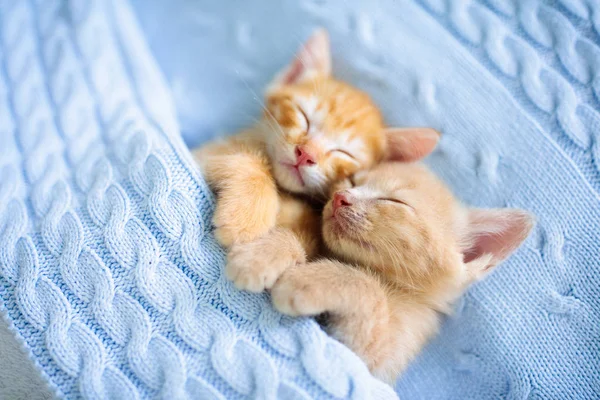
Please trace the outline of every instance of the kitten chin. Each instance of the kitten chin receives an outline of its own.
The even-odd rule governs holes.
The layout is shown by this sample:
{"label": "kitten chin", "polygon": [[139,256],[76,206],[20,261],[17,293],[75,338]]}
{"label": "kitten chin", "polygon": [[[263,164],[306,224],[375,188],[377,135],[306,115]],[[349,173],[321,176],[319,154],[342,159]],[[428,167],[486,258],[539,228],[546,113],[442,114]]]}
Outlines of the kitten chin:
{"label": "kitten chin", "polygon": [[279,187],[288,192],[299,195],[305,195],[310,196],[319,193],[320,189],[317,187],[312,187],[307,184],[306,179],[306,171],[303,171],[297,168],[292,164],[282,162],[271,156],[271,161],[273,176]]}

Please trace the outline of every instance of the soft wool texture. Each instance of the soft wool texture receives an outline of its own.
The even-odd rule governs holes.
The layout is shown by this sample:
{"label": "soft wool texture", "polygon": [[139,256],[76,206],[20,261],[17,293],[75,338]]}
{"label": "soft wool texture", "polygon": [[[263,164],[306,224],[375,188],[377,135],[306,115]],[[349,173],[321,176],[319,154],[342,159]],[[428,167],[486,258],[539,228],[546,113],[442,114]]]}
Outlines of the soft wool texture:
{"label": "soft wool texture", "polygon": [[[248,125],[261,110],[248,88],[258,92],[316,26],[325,26],[331,34],[335,75],[367,91],[382,108],[387,124],[399,126],[432,126],[442,132],[442,141],[428,163],[467,204],[484,207],[518,207],[537,215],[537,226],[524,246],[485,281],[475,286],[457,304],[453,318],[447,318],[440,334],[413,363],[395,386],[402,399],[594,398],[600,391],[600,202],[599,198],[600,122],[600,2],[589,0],[526,1],[518,0],[358,0],[282,2],[252,1],[218,2],[191,0],[134,0],[156,57],[171,83],[186,140],[190,144]],[[156,23],[178,17],[176,25]],[[208,53],[214,63],[203,62]]]}
{"label": "soft wool texture", "polygon": [[[0,309],[35,366],[55,393],[66,398],[113,399],[336,398],[373,399],[396,398],[392,389],[375,380],[355,355],[325,335],[313,321],[287,319],[272,309],[266,295],[252,295],[235,290],[222,274],[224,255],[209,229],[214,202],[180,137],[168,93],[125,1],[8,2],[0,7],[0,295]],[[1,368],[11,368],[10,361],[3,358]],[[25,398],[32,392],[20,391]]]}
{"label": "soft wool texture", "polygon": [[[469,205],[523,207],[538,216],[537,228],[522,249],[489,278],[469,291],[443,326],[441,335],[430,344],[395,386],[400,396],[407,399],[593,398],[600,390],[600,283],[599,116],[599,3],[592,1],[457,0],[300,2],[164,0],[134,0],[160,64],[169,79],[188,145],[196,145],[210,136],[248,126],[260,108],[247,88],[259,91],[317,25],[324,25],[331,32],[335,74],[366,90],[383,107],[387,123],[400,126],[435,126],[444,136],[429,163]],[[124,163],[116,160],[127,129],[109,134],[109,126],[93,122],[82,126],[98,130],[104,139],[90,155],[107,154],[116,180],[128,194],[130,209],[120,209],[138,217],[157,237],[166,260],[174,260],[199,293],[232,319],[235,329],[218,336],[210,352],[193,351],[170,328],[175,311],[162,312],[173,304],[134,298],[150,317],[116,325],[113,332],[91,324],[99,341],[78,342],[73,351],[103,343],[106,354],[147,397],[163,389],[149,389],[127,362],[127,349],[107,337],[135,326],[130,322],[150,320],[162,339],[144,347],[149,335],[122,336],[135,356],[165,357],[172,353],[157,353],[164,342],[185,349],[186,373],[178,375],[161,360],[136,365],[165,369],[170,388],[181,388],[187,376],[185,388],[199,390],[206,381],[228,396],[240,398],[254,387],[287,390],[294,385],[321,396],[321,387],[338,388],[340,398],[352,384],[357,399],[371,382],[344,349],[328,340],[310,322],[285,320],[282,329],[277,320],[260,296],[238,297],[211,274],[222,261],[222,254],[194,241],[186,260],[170,256],[180,251],[172,238],[192,227],[188,219],[203,216],[208,225],[211,200],[202,200],[203,187],[180,144],[168,100],[128,16],[121,1],[113,1],[117,10],[107,19],[102,10],[95,17],[87,2],[73,2],[76,19],[58,19],[52,11],[64,13],[66,2],[41,2],[46,12],[32,10],[33,1],[5,2],[1,9],[0,170],[16,164],[16,189],[0,178],[1,297],[9,296],[9,315],[36,363],[63,393],[77,396],[82,379],[59,368],[48,350],[45,326],[33,326],[17,308],[13,281],[5,280],[6,253],[14,257],[15,242],[5,236],[24,231],[43,250],[40,220],[33,211],[33,187],[55,192],[22,177],[25,166],[40,176],[49,154],[69,155],[64,139],[57,142],[52,117],[39,145],[35,134],[15,137],[15,131],[45,126],[26,123],[27,105],[36,106],[35,116],[64,108],[50,108],[47,90],[60,84],[77,105],[86,105],[78,89],[110,77],[120,82],[90,99],[100,106],[116,95],[145,116],[130,119],[145,125],[154,119],[162,129],[138,130],[168,162],[172,186],[193,198],[196,211],[184,214],[178,202],[170,225],[153,224],[166,214],[150,212],[149,205],[172,204],[181,198],[164,196],[170,186],[145,186],[154,196],[141,196],[129,182],[145,182],[143,170],[155,179],[162,177],[156,164],[122,173],[146,148],[135,146]],[[40,68],[40,58],[62,53],[74,77],[85,75],[87,80],[66,90],[68,80],[53,79]],[[76,321],[91,321],[88,311],[97,304],[85,297],[81,302],[62,284]],[[38,271],[44,279],[34,292],[47,296],[42,282],[61,279],[46,249]],[[73,26],[86,30],[90,55],[83,58],[72,52]],[[5,207],[7,193],[31,212],[27,226]],[[114,282],[130,279],[127,293],[134,293],[134,274],[115,263],[109,264]],[[78,330],[58,330],[66,320],[55,317],[51,332],[65,343],[81,337]],[[68,46],[39,50],[38,37],[48,44],[53,37],[63,39]],[[179,274],[162,287],[166,293],[179,294]],[[121,228],[116,238],[130,250],[131,231]],[[255,324],[230,312],[232,308],[260,317]],[[208,284],[191,269],[203,260]],[[41,89],[32,94],[24,89],[43,77]],[[135,87],[122,68],[126,59],[137,83]],[[84,220],[85,226],[95,226],[94,239],[106,234],[95,223]],[[18,384],[2,367],[3,384]],[[1,367],[17,365],[2,356],[16,351],[0,353]],[[72,199],[85,199],[73,182]],[[292,385],[284,384],[295,371],[301,374]],[[31,304],[38,296],[22,296],[24,306]],[[78,179],[74,168],[59,173]],[[59,66],[52,57],[46,64],[48,69]],[[116,196],[107,199],[112,208],[119,204]],[[61,317],[56,306],[42,308]],[[102,239],[85,241],[89,245],[109,242]],[[258,353],[247,343],[262,343]],[[86,118],[99,118],[92,109]],[[26,80],[18,72],[32,72]],[[133,86],[138,95],[126,95]],[[104,59],[107,50],[116,58]],[[346,367],[355,373],[342,375]],[[317,378],[315,386],[306,375]],[[200,327],[218,329],[210,323]]]}

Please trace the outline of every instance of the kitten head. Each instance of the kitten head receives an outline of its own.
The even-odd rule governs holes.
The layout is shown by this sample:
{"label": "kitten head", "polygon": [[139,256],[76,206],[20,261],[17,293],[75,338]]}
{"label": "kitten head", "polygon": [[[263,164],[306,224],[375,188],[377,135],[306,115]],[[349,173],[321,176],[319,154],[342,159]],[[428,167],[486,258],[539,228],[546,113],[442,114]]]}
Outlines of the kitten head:
{"label": "kitten head", "polygon": [[[280,186],[292,192],[312,195],[325,194],[325,189],[332,183],[363,169],[368,168],[385,158],[407,161],[413,161],[421,158],[432,152],[440,136],[434,129],[397,129],[385,128],[380,112],[368,95],[349,85],[334,79],[331,75],[331,59],[328,36],[324,30],[318,30],[304,45],[290,64],[278,74],[267,90],[265,114],[262,121],[262,128],[265,133],[268,152],[272,162],[274,176]],[[401,152],[388,152],[389,141],[403,144]]]}
{"label": "kitten head", "polygon": [[528,235],[533,225],[533,219],[527,212],[516,209],[479,209],[465,207],[457,201],[447,187],[421,164],[383,163],[369,171],[359,172],[353,179],[352,187],[336,191],[324,209],[323,218],[323,234],[328,247],[341,258],[360,264],[382,273],[388,282],[432,295],[436,294],[440,307],[457,295],[469,284],[479,279],[518,248]]}

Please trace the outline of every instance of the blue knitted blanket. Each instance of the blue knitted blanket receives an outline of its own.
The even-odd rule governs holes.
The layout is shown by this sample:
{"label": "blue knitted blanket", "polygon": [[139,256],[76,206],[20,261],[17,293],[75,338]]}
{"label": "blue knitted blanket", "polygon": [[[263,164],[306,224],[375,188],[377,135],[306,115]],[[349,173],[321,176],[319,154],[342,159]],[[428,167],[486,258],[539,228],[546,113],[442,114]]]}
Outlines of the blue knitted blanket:
{"label": "blue knitted blanket", "polygon": [[16,336],[21,339],[33,362],[59,396],[70,398],[109,399],[163,398],[167,399],[282,398],[288,399],[331,398],[377,399],[394,396],[393,391],[371,377],[363,364],[349,351],[326,336],[313,321],[284,319],[270,307],[267,296],[253,296],[235,290],[222,275],[223,253],[209,232],[213,201],[179,136],[168,94],[124,1],[75,1],[33,1],[5,2],[0,8],[0,297],[3,311]]}
{"label": "blue knitted blanket", "polygon": [[[273,311],[266,296],[237,292],[222,276],[223,253],[209,231],[213,200],[181,139],[177,119],[182,122],[187,143],[198,143],[212,132],[246,125],[258,107],[248,90],[257,92],[317,24],[326,26],[332,34],[336,74],[371,92],[391,124],[433,125],[445,134],[439,149],[428,162],[468,203],[483,206],[513,206],[529,209],[539,217],[535,231],[520,251],[485,281],[471,289],[459,302],[455,313],[395,386],[402,399],[595,398],[600,392],[600,154],[600,4],[593,0],[528,1],[512,0],[470,0],[247,2],[133,0],[153,49],[175,95],[176,108],[125,0],[8,0],[0,3],[0,308],[14,334],[52,390],[67,398],[122,399],[325,398],[382,399],[396,397],[392,390],[372,378],[358,358],[308,320],[286,318]],[[234,108],[240,108],[239,118],[230,118]],[[272,35],[285,29],[294,35]]]}

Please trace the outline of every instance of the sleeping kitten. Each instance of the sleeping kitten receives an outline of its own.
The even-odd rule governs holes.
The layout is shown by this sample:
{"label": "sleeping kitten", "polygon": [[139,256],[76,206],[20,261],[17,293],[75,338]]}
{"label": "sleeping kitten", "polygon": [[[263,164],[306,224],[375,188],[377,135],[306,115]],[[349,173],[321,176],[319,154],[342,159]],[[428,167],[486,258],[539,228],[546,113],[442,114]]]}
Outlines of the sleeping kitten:
{"label": "sleeping kitten", "polygon": [[217,238],[223,246],[232,247],[226,273],[241,290],[260,291],[270,287],[281,271],[289,265],[280,260],[276,265],[248,266],[244,254],[265,243],[284,241],[291,235],[300,238],[302,254],[314,255],[318,250],[319,215],[304,202],[290,194],[325,198],[328,187],[334,182],[367,168],[384,159],[411,161],[421,158],[436,146],[439,136],[437,132],[428,128],[400,129],[385,128],[379,111],[366,94],[331,77],[331,60],[328,37],[324,30],[318,30],[300,50],[293,61],[274,80],[267,89],[265,112],[260,122],[254,127],[222,141],[212,142],[193,152],[209,184],[217,193],[217,205],[213,221]]}
{"label": "sleeping kitten", "polygon": [[[460,296],[470,284],[482,278],[518,248],[528,235],[533,225],[533,219],[527,212],[516,209],[480,209],[465,207],[458,202],[444,184],[423,166],[418,164],[385,163],[354,177],[356,186],[336,192],[324,209],[322,229],[325,243],[338,258],[348,263],[326,259],[287,269],[272,288],[272,302],[279,311],[292,316],[316,316],[326,312],[330,318],[327,331],[355,351],[366,363],[375,376],[390,383],[394,382],[398,375],[437,331],[440,323],[440,313],[450,313],[452,302]],[[280,253],[287,251],[280,247]]]}

